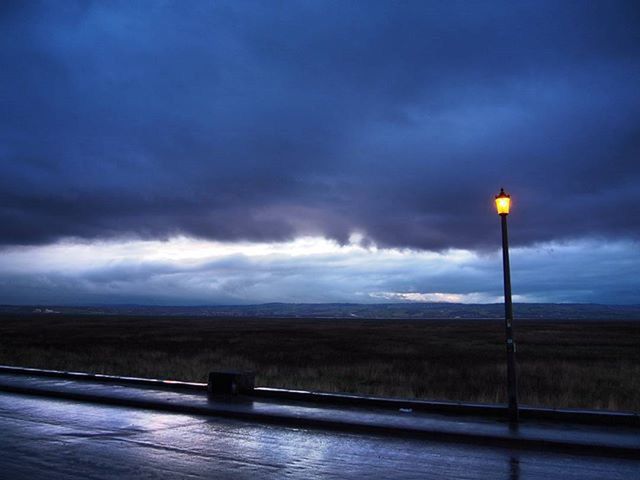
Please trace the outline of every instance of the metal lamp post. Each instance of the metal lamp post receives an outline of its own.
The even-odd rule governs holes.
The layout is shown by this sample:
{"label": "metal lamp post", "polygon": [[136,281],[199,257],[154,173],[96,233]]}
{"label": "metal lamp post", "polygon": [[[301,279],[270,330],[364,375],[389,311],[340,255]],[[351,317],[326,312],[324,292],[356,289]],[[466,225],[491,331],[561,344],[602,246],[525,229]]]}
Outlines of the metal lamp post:
{"label": "metal lamp post", "polygon": [[502,237],[503,265],[505,309],[505,322],[507,365],[508,410],[510,423],[518,423],[518,417],[517,380],[515,357],[516,347],[513,335],[513,316],[510,271],[508,239],[507,219],[510,209],[510,196],[501,189],[500,193],[495,197],[495,201],[497,212],[501,217]]}

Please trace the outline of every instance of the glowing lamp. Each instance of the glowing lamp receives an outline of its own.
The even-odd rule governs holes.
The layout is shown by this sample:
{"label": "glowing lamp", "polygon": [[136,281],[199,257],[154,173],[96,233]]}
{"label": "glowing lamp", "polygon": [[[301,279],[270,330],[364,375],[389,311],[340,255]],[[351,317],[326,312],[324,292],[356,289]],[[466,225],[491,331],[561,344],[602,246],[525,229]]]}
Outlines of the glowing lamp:
{"label": "glowing lamp", "polygon": [[510,195],[506,194],[502,188],[500,192],[495,198],[495,202],[498,215],[508,215],[510,208]]}

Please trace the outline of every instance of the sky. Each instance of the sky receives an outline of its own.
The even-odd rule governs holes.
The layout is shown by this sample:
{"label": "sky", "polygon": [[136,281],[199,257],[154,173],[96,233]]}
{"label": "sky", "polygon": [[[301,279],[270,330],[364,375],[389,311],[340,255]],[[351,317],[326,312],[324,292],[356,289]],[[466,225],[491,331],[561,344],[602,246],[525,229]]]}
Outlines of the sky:
{"label": "sky", "polygon": [[239,1],[67,1],[0,2],[0,304],[142,303],[147,304],[240,304],[270,302],[348,302],[445,301],[481,303],[502,301],[500,223],[492,199],[502,186],[513,196],[509,223],[514,300],[526,302],[640,303],[640,6],[636,1]]}

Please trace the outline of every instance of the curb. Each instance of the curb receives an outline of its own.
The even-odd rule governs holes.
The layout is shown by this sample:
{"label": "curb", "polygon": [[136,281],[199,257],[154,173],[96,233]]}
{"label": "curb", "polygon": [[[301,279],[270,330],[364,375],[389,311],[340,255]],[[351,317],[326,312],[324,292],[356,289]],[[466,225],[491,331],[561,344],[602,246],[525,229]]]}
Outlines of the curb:
{"label": "curb", "polygon": [[[257,387],[254,391],[254,396],[258,397],[339,405],[382,408],[395,410],[407,408],[416,411],[436,413],[448,415],[462,415],[507,418],[508,408],[506,404],[488,404],[439,401],[405,400],[380,397],[292,390],[264,387]],[[555,422],[566,422],[593,425],[602,425],[636,427],[640,426],[640,415],[632,412],[616,412],[580,409],[544,408],[525,406],[519,406],[520,419],[543,420]]]}
{"label": "curb", "polygon": [[[411,438],[498,447],[521,450],[541,450],[593,456],[637,459],[640,455],[640,449],[620,446],[585,444],[552,440],[525,438],[517,438],[495,435],[446,431],[438,429],[422,429],[406,427],[396,427],[371,423],[363,423],[273,414],[258,412],[247,412],[216,409],[214,404],[199,406],[153,400],[145,400],[76,392],[68,392],[50,389],[4,385],[0,385],[0,391],[35,396],[152,410],[174,413],[189,414],[257,422],[299,428],[310,428],[351,433],[369,434],[407,438]],[[251,396],[238,398],[250,400]]]}

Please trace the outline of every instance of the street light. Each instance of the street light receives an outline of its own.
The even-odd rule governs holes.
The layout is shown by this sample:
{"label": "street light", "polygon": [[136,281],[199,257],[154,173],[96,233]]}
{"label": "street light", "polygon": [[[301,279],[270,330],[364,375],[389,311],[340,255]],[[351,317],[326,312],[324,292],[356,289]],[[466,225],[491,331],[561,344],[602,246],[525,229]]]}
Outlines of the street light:
{"label": "street light", "polygon": [[509,420],[513,423],[518,423],[517,379],[516,372],[515,356],[516,346],[513,337],[513,317],[510,272],[507,221],[507,217],[509,213],[511,200],[509,195],[501,188],[500,192],[495,198],[496,209],[501,218],[502,236],[503,265],[504,285],[505,311],[506,348],[507,358],[507,374],[508,406]]}

